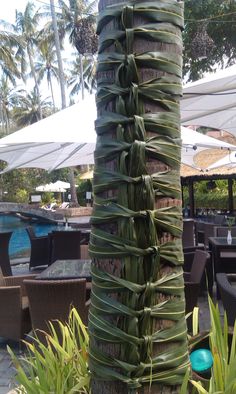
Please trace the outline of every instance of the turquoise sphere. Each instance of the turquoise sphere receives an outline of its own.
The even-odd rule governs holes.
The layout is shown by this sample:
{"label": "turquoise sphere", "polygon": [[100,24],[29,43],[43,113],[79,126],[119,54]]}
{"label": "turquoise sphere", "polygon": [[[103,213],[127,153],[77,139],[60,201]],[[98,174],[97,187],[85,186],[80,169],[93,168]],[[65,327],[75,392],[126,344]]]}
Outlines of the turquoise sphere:
{"label": "turquoise sphere", "polygon": [[207,349],[197,349],[190,354],[190,360],[192,368],[193,371],[198,372],[203,372],[208,370],[212,367],[213,363],[213,359],[211,351]]}

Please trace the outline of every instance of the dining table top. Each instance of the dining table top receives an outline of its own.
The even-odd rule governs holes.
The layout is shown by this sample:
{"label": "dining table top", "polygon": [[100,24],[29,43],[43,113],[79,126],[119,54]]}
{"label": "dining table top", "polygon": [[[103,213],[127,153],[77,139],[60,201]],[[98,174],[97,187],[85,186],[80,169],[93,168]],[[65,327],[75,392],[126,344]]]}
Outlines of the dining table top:
{"label": "dining table top", "polygon": [[230,248],[235,247],[236,245],[236,237],[232,237],[231,243],[228,243],[226,235],[225,237],[209,237],[209,243],[214,245],[215,246],[226,246]]}
{"label": "dining table top", "polygon": [[36,276],[36,279],[45,280],[58,280],[67,279],[84,278],[88,281],[91,281],[91,275],[90,271],[91,267],[91,260],[79,259],[69,259],[67,260],[57,260],[50,265],[46,269]]}

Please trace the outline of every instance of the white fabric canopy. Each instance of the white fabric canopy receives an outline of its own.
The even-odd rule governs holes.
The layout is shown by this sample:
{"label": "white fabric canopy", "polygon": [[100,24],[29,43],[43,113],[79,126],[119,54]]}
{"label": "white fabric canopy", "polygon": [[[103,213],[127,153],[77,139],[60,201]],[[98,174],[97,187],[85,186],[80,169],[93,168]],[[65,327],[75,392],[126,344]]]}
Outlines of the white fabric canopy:
{"label": "white fabric canopy", "polygon": [[[95,147],[96,135],[94,127],[94,122],[96,118],[96,109],[94,96],[90,96],[85,100],[59,112],[30,126],[24,128],[1,139],[0,140],[0,160],[6,161],[9,165],[4,169],[3,173],[16,168],[42,168],[49,171],[59,168],[95,163],[93,155]],[[181,127],[182,145],[182,163],[191,166],[196,167],[194,159],[195,154],[205,149],[209,148],[236,149],[236,146],[231,145],[210,137],[201,134],[195,131]]]}
{"label": "white fabric canopy", "polygon": [[71,187],[70,183],[58,180],[56,182],[43,185],[37,186],[35,190],[41,192],[49,191],[52,192],[66,192],[66,189],[68,189]]}
{"label": "white fabric canopy", "polygon": [[193,125],[210,127],[224,130],[236,135],[236,67],[235,65],[222,70],[218,71],[211,75],[192,83],[186,84],[183,90],[183,97],[181,100],[181,121],[183,125]]}
{"label": "white fabric canopy", "polygon": [[54,169],[68,167],[78,165],[90,164],[94,163],[93,154],[95,147],[96,135],[94,127],[94,121],[96,118],[96,109],[94,96],[88,96],[85,100],[73,105],[54,114],[38,122],[24,128],[1,139],[0,140],[0,160],[6,161],[8,165],[4,172],[17,168],[42,168],[50,171]]}
{"label": "white fabric canopy", "polygon": [[220,149],[225,150],[225,153],[229,152],[233,150],[236,151],[236,146],[220,140],[208,136],[200,133],[189,128],[181,127],[182,147],[181,158],[182,156],[182,164],[183,164],[200,169],[204,169],[195,163],[195,155],[210,148],[209,154],[214,156],[214,149]]}
{"label": "white fabric canopy", "polygon": [[229,169],[232,168],[236,167],[236,153],[234,152],[228,152],[230,153],[223,158],[217,161],[211,165],[207,168],[209,170],[221,167],[228,167]]}
{"label": "white fabric canopy", "polygon": [[50,184],[41,185],[37,187],[36,186],[36,191],[41,192],[66,192],[66,189],[61,187],[56,186],[54,183],[48,183]]}

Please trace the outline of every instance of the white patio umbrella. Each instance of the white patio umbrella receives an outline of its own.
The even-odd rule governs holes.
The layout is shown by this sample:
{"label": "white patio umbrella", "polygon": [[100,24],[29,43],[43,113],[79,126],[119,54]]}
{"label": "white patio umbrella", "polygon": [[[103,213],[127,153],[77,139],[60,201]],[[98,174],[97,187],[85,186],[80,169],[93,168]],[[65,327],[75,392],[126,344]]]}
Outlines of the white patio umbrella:
{"label": "white patio umbrella", "polygon": [[15,168],[42,168],[50,171],[54,169],[83,164],[89,164],[93,163],[93,154],[95,147],[96,136],[94,128],[94,121],[96,118],[96,108],[94,100],[94,96],[90,96],[79,103],[58,112],[38,122],[24,128],[1,139],[0,142],[0,160],[6,161],[8,165],[4,172],[10,171]]}
{"label": "white patio umbrella", "polygon": [[57,186],[53,183],[48,183],[50,184],[41,185],[37,187],[36,188],[35,190],[39,192],[62,192],[60,193],[66,192],[66,189],[62,187],[58,186]]}
{"label": "white patio umbrella", "polygon": [[71,186],[69,182],[68,182],[58,180],[52,184],[56,187],[67,189],[69,189]]}
{"label": "white patio umbrella", "polygon": [[228,152],[230,153],[223,158],[217,161],[211,165],[207,168],[209,170],[221,167],[227,167],[230,169],[236,167],[236,153],[234,152]]}
{"label": "white patio umbrella", "polygon": [[183,90],[183,97],[181,100],[181,121],[183,125],[193,125],[210,127],[224,130],[236,135],[236,64],[223,70],[217,71],[214,73],[195,82],[186,84]]}
{"label": "white patio umbrella", "polygon": [[[89,98],[36,123],[1,139],[0,140],[0,160],[5,160],[8,164],[3,173],[16,168],[42,168],[50,171],[54,169],[60,168],[94,163],[93,152],[94,154],[96,136],[94,128],[94,121],[96,118],[96,109],[94,96],[90,96]],[[190,129],[186,129],[182,127],[181,132],[183,145],[182,152],[182,163],[191,166],[196,167],[194,156],[203,149],[210,148],[236,149],[236,147],[210,137],[205,136]]]}

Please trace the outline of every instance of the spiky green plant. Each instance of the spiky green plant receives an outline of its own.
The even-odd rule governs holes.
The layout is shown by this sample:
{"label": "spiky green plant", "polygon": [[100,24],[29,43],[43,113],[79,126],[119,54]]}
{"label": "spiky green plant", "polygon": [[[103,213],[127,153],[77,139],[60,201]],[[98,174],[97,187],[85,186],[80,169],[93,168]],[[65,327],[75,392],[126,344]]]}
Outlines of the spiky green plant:
{"label": "spiky green plant", "polygon": [[[234,394],[236,391],[236,323],[231,334],[229,329],[226,314],[224,314],[224,321],[222,327],[219,309],[218,305],[214,305],[210,297],[209,298],[209,303],[211,326],[209,335],[210,347],[213,357],[213,364],[211,378],[209,384],[209,389],[205,388],[202,382],[198,382],[191,380],[192,385],[196,388],[199,394]],[[229,340],[229,335],[232,335],[232,341]]]}
{"label": "spiky green plant", "polygon": [[54,327],[54,323],[50,321],[50,332],[47,336],[47,344],[45,345],[36,337],[33,343],[24,341],[28,353],[22,357],[18,358],[8,346],[8,351],[12,357],[13,363],[16,369],[16,381],[19,386],[16,391],[22,394],[28,394],[57,393],[55,394],[90,393],[90,374],[87,361],[88,337],[87,331],[77,311],[74,307],[70,313],[68,323],[64,323],[57,321],[59,325],[60,338]]}

